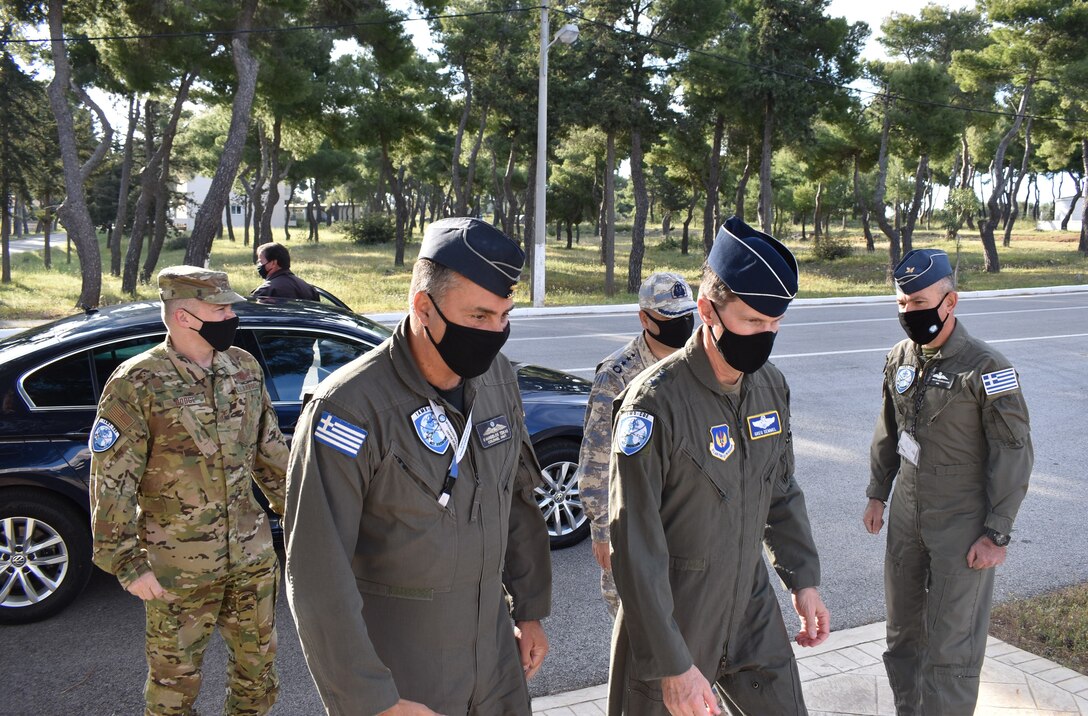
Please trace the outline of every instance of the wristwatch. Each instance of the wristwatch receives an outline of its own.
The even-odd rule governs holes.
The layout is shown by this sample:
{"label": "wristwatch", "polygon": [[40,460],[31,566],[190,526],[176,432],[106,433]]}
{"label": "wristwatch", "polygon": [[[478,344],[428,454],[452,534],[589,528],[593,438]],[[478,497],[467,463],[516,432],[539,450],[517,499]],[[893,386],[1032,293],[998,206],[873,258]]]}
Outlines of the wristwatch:
{"label": "wristwatch", "polygon": [[1008,545],[1011,539],[1010,535],[1001,533],[993,529],[987,529],[985,534],[987,538],[999,547],[1004,547]]}

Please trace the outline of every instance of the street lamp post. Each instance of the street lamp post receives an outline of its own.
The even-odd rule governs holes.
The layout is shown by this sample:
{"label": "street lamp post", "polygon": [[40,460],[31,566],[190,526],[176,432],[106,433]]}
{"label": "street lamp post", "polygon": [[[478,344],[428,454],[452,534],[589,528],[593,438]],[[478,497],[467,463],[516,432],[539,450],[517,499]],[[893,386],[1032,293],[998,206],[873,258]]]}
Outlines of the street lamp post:
{"label": "street lamp post", "polygon": [[571,23],[565,24],[549,43],[549,0],[543,0],[541,10],[540,48],[539,63],[537,135],[535,189],[534,242],[532,280],[532,300],[534,308],[544,306],[545,284],[545,247],[546,243],[545,212],[546,196],[545,192],[547,151],[547,90],[548,52],[552,44],[558,41],[569,45],[578,38],[578,27]]}

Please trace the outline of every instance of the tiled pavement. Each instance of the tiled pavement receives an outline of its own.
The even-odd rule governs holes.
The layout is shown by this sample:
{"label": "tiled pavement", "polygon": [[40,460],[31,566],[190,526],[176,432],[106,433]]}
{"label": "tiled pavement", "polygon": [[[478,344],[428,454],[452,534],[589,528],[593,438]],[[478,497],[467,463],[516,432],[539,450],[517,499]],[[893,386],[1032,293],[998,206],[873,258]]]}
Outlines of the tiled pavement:
{"label": "tiled pavement", "polygon": [[[891,695],[881,658],[884,647],[885,626],[882,622],[834,633],[822,646],[811,649],[795,648],[806,701],[811,716],[895,716]],[[1088,716],[1088,677],[989,637],[976,716]],[[606,687],[601,686],[538,698],[533,701],[534,716],[600,716],[605,713]]]}

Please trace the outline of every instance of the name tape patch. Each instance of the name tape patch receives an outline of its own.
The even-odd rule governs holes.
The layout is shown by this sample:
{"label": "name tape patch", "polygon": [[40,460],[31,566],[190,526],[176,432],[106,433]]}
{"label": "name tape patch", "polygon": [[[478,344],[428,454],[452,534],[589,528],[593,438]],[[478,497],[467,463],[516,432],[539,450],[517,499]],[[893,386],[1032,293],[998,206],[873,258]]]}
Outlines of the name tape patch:
{"label": "name tape patch", "polygon": [[356,457],[364,443],[368,435],[367,431],[327,412],[322,413],[314,432],[315,441],[330,447],[350,457]]}
{"label": "name tape patch", "polygon": [[476,424],[475,429],[481,444],[486,449],[511,439],[512,435],[511,429],[507,418],[503,414]]}
{"label": "name tape patch", "polygon": [[777,411],[769,411],[758,415],[748,416],[747,420],[750,434],[750,436],[753,440],[767,437],[781,433],[782,429],[779,415]]}

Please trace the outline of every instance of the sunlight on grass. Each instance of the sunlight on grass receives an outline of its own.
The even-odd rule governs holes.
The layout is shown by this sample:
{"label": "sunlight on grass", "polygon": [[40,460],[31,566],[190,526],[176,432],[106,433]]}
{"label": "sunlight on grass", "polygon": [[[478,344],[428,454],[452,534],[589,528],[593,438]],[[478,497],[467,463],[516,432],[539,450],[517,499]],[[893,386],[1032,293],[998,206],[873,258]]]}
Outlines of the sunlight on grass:
{"label": "sunlight on grass", "polygon": [[[319,243],[306,243],[297,229],[287,243],[292,255],[292,270],[304,279],[331,292],[360,313],[405,311],[412,264],[419,250],[419,233],[406,246],[404,267],[393,267],[393,245],[357,246],[333,230],[324,229]],[[984,274],[981,246],[975,235],[964,233],[958,253],[960,290],[973,290],[1083,284],[1088,283],[1088,260],[1077,252],[1077,234],[1026,232],[1014,236],[1011,248],[1000,247],[1001,274]],[[588,228],[581,232],[580,242],[567,249],[566,242],[549,237],[546,252],[547,269],[546,304],[551,306],[634,303],[638,296],[626,290],[630,247],[630,227],[616,237],[614,295],[606,296],[599,241]],[[44,269],[40,251],[12,255],[12,283],[0,285],[0,320],[38,320],[72,314],[81,286],[76,256],[67,264],[62,236],[59,249],[54,240],[53,269]],[[799,297],[827,297],[890,294],[886,241],[877,234],[877,252],[867,254],[859,230],[833,231],[834,235],[851,243],[852,255],[832,262],[814,260],[811,242],[788,238],[786,242],[798,257],[801,274]],[[667,243],[658,229],[648,231],[641,277],[663,270],[677,272],[697,287],[703,258],[700,229],[691,229],[689,255],[679,253],[680,230],[674,230]],[[227,272],[236,290],[246,295],[260,283],[252,258],[252,247],[224,239],[215,240],[210,266]],[[938,231],[915,231],[914,246],[943,248],[956,260],[957,247]],[[103,278],[102,304],[111,304],[133,299],[121,293],[121,279],[107,274]],[[159,268],[182,262],[184,251],[179,248],[162,251]],[[514,297],[520,307],[530,303],[528,280],[521,283]],[[135,296],[140,299],[157,298],[157,290],[151,285],[140,285]],[[103,264],[110,262],[102,240]]]}

